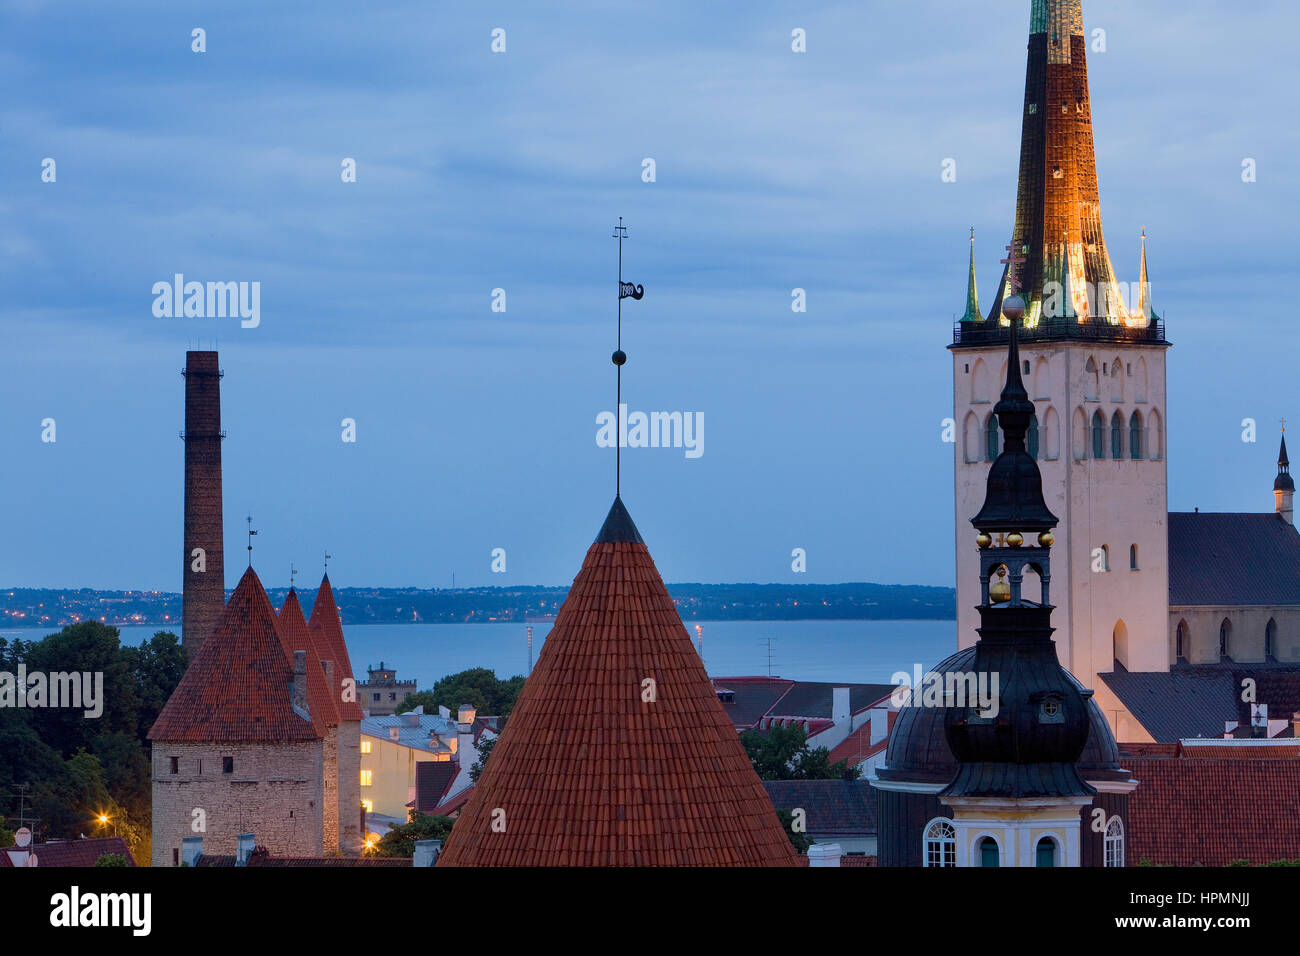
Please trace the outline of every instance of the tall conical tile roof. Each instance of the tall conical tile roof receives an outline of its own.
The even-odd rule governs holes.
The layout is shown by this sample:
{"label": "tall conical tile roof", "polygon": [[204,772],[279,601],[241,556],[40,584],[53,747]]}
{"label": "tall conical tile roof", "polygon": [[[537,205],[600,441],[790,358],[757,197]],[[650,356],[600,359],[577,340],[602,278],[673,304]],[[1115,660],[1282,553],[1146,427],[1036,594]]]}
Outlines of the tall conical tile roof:
{"label": "tall conical tile roof", "polygon": [[616,499],[596,542],[590,548],[493,753],[447,841],[439,866],[651,866],[794,865],[798,859],[721,703],[647,549],[620,500]]}
{"label": "tall conical tile roof", "polygon": [[329,727],[339,724],[339,712],[323,666],[323,661],[332,659],[331,652],[318,647],[317,636],[310,632],[295,590],[291,588],[277,618],[277,630],[287,659],[292,663],[295,650],[305,650],[307,659],[307,699],[308,711],[317,730],[323,737]]}
{"label": "tall conical tile roof", "polygon": [[355,681],[341,624],[341,619],[327,573],[325,574],[317,593],[309,623],[309,627],[317,641],[317,647],[326,658],[334,660],[334,675],[336,686],[332,695],[337,705],[340,719],[344,721],[360,721],[363,715],[354,693],[352,700],[342,700],[343,681],[350,680],[355,691]]}
{"label": "tall conical tile roof", "polygon": [[230,598],[215,630],[206,638],[148,734],[150,740],[198,742],[221,741],[310,741],[321,736],[311,721],[296,714],[292,706],[292,666],[281,645],[274,610],[257,575],[250,566]]}

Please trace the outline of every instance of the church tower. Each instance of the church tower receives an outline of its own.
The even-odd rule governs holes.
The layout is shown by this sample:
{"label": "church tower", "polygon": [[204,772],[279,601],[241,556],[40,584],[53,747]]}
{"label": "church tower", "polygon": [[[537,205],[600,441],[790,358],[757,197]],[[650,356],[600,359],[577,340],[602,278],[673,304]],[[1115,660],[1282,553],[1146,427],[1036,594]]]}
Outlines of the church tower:
{"label": "church tower", "polygon": [[1286,449],[1284,433],[1281,440],[1278,463],[1278,474],[1274,482],[1275,512],[1283,517],[1288,523],[1293,524],[1293,509],[1294,483],[1289,473],[1289,460]]}
{"label": "church tower", "polygon": [[[978,533],[980,624],[971,670],[975,685],[993,691],[980,694],[980,702],[995,701],[991,708],[958,701],[946,710],[946,738],[958,765],[956,777],[938,796],[951,810],[957,866],[1081,866],[1081,808],[1088,806],[1098,791],[1081,777],[1078,763],[1091,732],[1086,692],[1060,667],[1052,637],[1050,593],[1052,530],[1059,522],[1044,502],[1039,469],[1026,449],[1026,434],[1035,411],[1022,382],[1016,328],[1025,311],[1023,300],[1012,295],[1003,310],[1011,322],[1006,384],[994,409],[1006,442],[989,470],[983,506],[971,521]],[[1036,579],[1039,592],[1031,597],[1024,587]]]}
{"label": "church tower", "polygon": [[[1129,287],[1118,281],[1103,239],[1087,77],[1086,45],[1080,0],[1032,0],[1017,202],[1008,258],[1016,261],[1025,309],[1015,370],[1034,406],[1025,434],[1026,453],[1037,463],[1048,508],[1061,519],[1056,531],[1055,633],[1061,661],[1085,686],[1098,687],[1098,701],[1113,728],[1123,723],[1122,704],[1105,698],[1097,675],[1122,667],[1133,672],[1169,670],[1167,498],[1165,439],[1165,340],[1163,322],[1151,309],[1143,231],[1137,281]],[[954,456],[959,648],[971,646],[978,625],[980,554],[971,544],[964,522],[981,506],[990,464],[998,458],[1007,438],[995,414],[996,388],[1008,378],[1007,275],[1004,271],[988,316],[981,315],[976,298],[972,252],[965,313],[953,330],[954,420],[961,425]]]}

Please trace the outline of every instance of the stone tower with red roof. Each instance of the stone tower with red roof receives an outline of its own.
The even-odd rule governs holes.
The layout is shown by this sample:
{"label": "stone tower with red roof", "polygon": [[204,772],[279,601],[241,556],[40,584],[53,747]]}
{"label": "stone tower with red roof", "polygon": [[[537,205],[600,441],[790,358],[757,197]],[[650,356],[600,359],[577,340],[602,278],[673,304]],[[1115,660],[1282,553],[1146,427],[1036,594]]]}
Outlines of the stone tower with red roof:
{"label": "stone tower with red roof", "polygon": [[286,649],[273,608],[255,572],[250,568],[241,579],[214,631],[206,638],[152,728],[153,866],[176,865],[184,837],[203,835],[211,853],[235,853],[237,834],[251,832],[273,855],[320,856],[324,848],[324,761],[329,709],[321,695],[322,685],[312,679],[307,648]]}
{"label": "stone tower with red roof", "polygon": [[361,829],[361,787],[360,744],[362,711],[357,701],[356,686],[341,624],[341,619],[329,579],[325,573],[309,618],[309,629],[320,653],[333,662],[331,694],[339,716],[337,744],[337,777],[338,843],[343,852],[360,852],[363,840]]}
{"label": "stone tower with red roof", "polygon": [[781,866],[797,864],[797,856],[686,631],[648,551],[621,500],[617,497],[569,592],[507,724],[450,835],[438,866]]}
{"label": "stone tower with red roof", "polygon": [[337,668],[333,659],[333,651],[322,646],[318,639],[321,632],[311,633],[295,591],[292,587],[278,615],[277,629],[286,658],[292,661],[295,651],[305,650],[307,663],[306,688],[309,713],[317,730],[322,734],[323,750],[323,843],[327,851],[339,847],[339,741],[340,713],[331,689],[336,683],[334,678]]}

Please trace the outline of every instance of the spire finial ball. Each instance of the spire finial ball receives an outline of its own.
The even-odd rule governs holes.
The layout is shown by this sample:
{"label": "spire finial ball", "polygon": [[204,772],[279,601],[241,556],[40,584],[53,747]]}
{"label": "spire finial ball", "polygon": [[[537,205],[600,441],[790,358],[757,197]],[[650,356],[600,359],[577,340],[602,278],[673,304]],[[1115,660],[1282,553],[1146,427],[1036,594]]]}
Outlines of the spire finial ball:
{"label": "spire finial ball", "polygon": [[612,359],[613,364],[620,367],[624,365],[627,359],[626,354],[620,349],[613,352]]}
{"label": "spire finial ball", "polygon": [[1025,304],[1023,299],[1018,294],[1014,294],[1004,301],[1002,308],[1004,315],[1013,322],[1017,322],[1025,315]]}

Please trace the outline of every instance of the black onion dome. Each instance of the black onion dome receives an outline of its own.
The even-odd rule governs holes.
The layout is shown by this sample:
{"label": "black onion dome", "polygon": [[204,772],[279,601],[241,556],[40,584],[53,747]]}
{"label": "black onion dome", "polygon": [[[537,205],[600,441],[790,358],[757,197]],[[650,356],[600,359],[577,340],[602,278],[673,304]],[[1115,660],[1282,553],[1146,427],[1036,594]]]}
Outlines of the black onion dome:
{"label": "black onion dome", "polygon": [[[947,740],[944,708],[907,706],[901,708],[890,735],[885,764],[876,771],[880,779],[947,784],[956,776],[958,765]],[[1065,674],[1084,695],[1089,727],[1087,742],[1077,762],[1078,769],[1086,780],[1127,779],[1130,775],[1121,768],[1118,746],[1103,713],[1094,698],[1070,672],[1062,668]],[[931,669],[934,673],[970,672],[976,649],[972,646],[957,652]]]}

